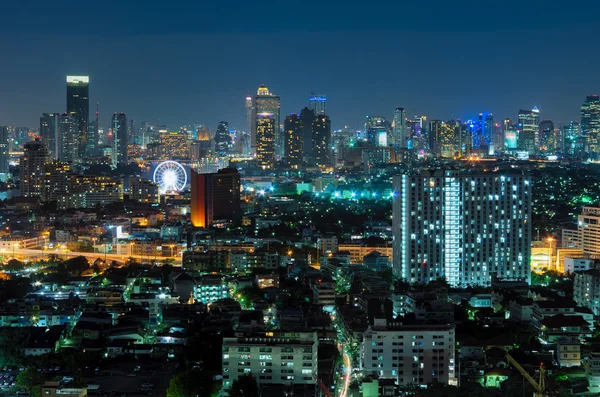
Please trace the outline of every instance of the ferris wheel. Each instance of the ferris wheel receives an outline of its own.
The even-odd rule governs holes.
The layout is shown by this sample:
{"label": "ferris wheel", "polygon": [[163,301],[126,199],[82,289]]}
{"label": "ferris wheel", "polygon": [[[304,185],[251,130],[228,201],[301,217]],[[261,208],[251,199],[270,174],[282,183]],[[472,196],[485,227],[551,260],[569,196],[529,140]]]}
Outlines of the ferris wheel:
{"label": "ferris wheel", "polygon": [[179,191],[183,190],[187,182],[187,174],[185,168],[180,163],[168,160],[170,161],[165,161],[159,164],[155,170],[153,176],[154,183],[158,185],[161,193],[164,193],[168,191]]}

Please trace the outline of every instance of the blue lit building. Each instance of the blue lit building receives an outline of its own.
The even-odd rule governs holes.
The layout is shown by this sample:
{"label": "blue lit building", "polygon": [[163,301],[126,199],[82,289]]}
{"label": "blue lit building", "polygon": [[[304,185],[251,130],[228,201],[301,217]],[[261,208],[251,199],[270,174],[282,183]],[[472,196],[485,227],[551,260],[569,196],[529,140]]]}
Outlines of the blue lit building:
{"label": "blue lit building", "polygon": [[309,101],[309,109],[313,111],[316,116],[321,115],[327,115],[327,99],[326,95],[317,95],[312,92]]}

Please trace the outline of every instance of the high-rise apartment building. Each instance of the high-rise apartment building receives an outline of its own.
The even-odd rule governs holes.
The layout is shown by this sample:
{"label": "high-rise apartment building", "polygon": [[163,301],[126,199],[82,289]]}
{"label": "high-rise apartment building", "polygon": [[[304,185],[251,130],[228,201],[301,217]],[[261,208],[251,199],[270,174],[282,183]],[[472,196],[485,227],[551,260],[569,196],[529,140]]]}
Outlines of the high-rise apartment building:
{"label": "high-rise apartment building", "polygon": [[198,227],[207,228],[212,227],[214,223],[218,221],[224,223],[234,222],[240,217],[241,189],[240,173],[234,168],[224,168],[215,173],[199,173],[194,170],[191,171],[191,219],[193,226]]}
{"label": "high-rise apartment building", "polygon": [[578,216],[578,231],[584,256],[590,257],[594,259],[600,259],[600,207],[583,207],[581,215]]}
{"label": "high-rise apartment building", "polygon": [[330,153],[331,155],[331,123],[329,117],[325,115],[316,115],[313,121],[312,130],[313,136],[312,140],[313,148],[313,154],[314,164],[318,166],[331,165]]}
{"label": "high-rise apartment building", "polygon": [[309,108],[317,115],[327,115],[327,99],[326,95],[319,95],[312,93],[309,99]]}
{"label": "high-rise apartment building", "polygon": [[228,154],[232,152],[232,141],[231,136],[229,132],[229,127],[228,122],[224,121],[220,121],[218,125],[216,130],[214,139],[215,145],[215,155],[222,156]]}
{"label": "high-rise apartment building", "polygon": [[557,137],[555,133],[554,124],[551,120],[542,120],[539,124],[539,150],[543,152],[550,153],[554,153],[557,149]]}
{"label": "high-rise apartment building", "polygon": [[519,110],[518,117],[519,136],[518,137],[518,149],[532,154],[536,153],[539,146],[539,129],[540,113],[537,107],[535,107],[531,110]]}
{"label": "high-rise apartment building", "polygon": [[275,166],[275,141],[276,125],[275,127],[276,119],[272,113],[260,113],[256,115],[256,141],[257,165],[263,169],[273,169]]}
{"label": "high-rise apartment building", "polygon": [[159,188],[154,182],[144,178],[131,178],[130,187],[130,199],[138,201],[142,203],[158,203],[160,195],[159,194]]}
{"label": "high-rise apartment building", "polygon": [[9,171],[9,143],[8,130],[6,127],[0,126],[0,174],[7,174]]}
{"label": "high-rise apartment building", "polygon": [[585,137],[582,133],[580,123],[572,121],[568,124],[563,126],[561,134],[562,142],[562,149],[564,154],[574,156],[583,156],[585,152],[585,143],[586,145]]}
{"label": "high-rise apartment building", "polygon": [[494,172],[470,172],[454,170],[428,170],[419,174],[408,172],[394,177],[393,225],[394,241],[393,269],[395,277],[404,279],[412,283],[424,283],[444,277],[452,286],[481,285],[490,285],[493,273],[503,279],[530,281],[529,269],[531,229],[531,208],[530,177],[518,174],[506,174]]}
{"label": "high-rise apartment building", "polygon": [[405,107],[396,107],[394,113],[393,126],[392,124],[393,132],[393,142],[398,148],[403,149],[408,149],[409,147],[410,136],[407,133],[406,116]]}
{"label": "high-rise apartment building", "polygon": [[74,115],[76,121],[78,141],[78,152],[81,157],[86,157],[86,153],[89,137],[88,138],[89,120],[89,76],[66,76],[67,90],[67,113]]}
{"label": "high-rise apartment building", "polygon": [[431,120],[429,123],[429,144],[431,152],[438,158],[452,158],[460,153],[460,124],[453,120],[446,122],[439,120]]}
{"label": "high-rise apartment building", "polygon": [[113,168],[117,168],[119,166],[126,166],[128,163],[128,131],[127,118],[124,112],[118,113],[115,112],[112,117],[111,127],[113,135],[112,154],[112,164]]}
{"label": "high-rise apartment building", "polygon": [[303,157],[303,147],[304,143],[303,134],[303,126],[301,118],[298,114],[293,113],[286,117],[284,124],[284,133],[285,147],[284,162],[288,168],[297,168],[302,165]]}
{"label": "high-rise apartment building", "polygon": [[433,383],[455,384],[457,371],[455,360],[455,349],[456,341],[455,328],[454,324],[434,325],[410,325],[399,323],[389,323],[384,320],[375,319],[374,325],[370,327],[364,332],[361,352],[363,372],[365,376],[372,375],[380,379],[391,379],[398,385],[425,385]]}
{"label": "high-rise apartment building", "polygon": [[272,123],[274,128],[273,133],[273,148],[279,158],[283,156],[283,138],[280,132],[280,97],[270,92],[268,88],[263,84],[257,89],[257,94],[254,98],[252,110],[253,114],[253,118],[251,139],[251,143],[253,152],[258,152],[259,146],[258,129],[259,115],[270,114],[273,121]]}
{"label": "high-rise apartment building", "polygon": [[57,159],[59,136],[59,113],[43,113],[42,117],[40,117],[40,125],[39,134],[43,143],[47,146],[48,152],[50,158]]}
{"label": "high-rise apartment building", "polygon": [[160,134],[160,145],[161,157],[163,160],[176,159],[185,159],[189,158],[189,139],[187,133],[175,132],[171,132],[167,133]]}
{"label": "high-rise apartment building", "polygon": [[44,192],[45,171],[44,166],[48,158],[47,148],[41,141],[36,139],[25,144],[24,147],[24,153],[20,160],[20,181],[21,195],[27,197],[41,197]]}
{"label": "high-rise apartment building", "polygon": [[581,107],[581,131],[587,142],[587,150],[591,153],[600,153],[600,97],[597,95],[589,95]]}
{"label": "high-rise apartment building", "polygon": [[72,167],[70,162],[50,161],[44,164],[44,188],[42,198],[45,201],[58,201],[64,199],[69,193],[69,180],[72,175]]}
{"label": "high-rise apartment building", "polygon": [[58,116],[58,133],[56,145],[56,159],[62,162],[68,162],[74,164],[78,163],[80,161],[79,148],[80,148],[79,141],[79,137],[77,119],[75,113],[65,113]]}
{"label": "high-rise apartment building", "polygon": [[[253,373],[259,385],[313,385],[316,389],[318,369],[318,350],[319,340],[316,332],[263,332],[258,334],[238,334],[234,337],[223,337],[223,358],[222,363],[223,389],[228,390],[240,375]],[[315,390],[307,395],[315,395]]]}

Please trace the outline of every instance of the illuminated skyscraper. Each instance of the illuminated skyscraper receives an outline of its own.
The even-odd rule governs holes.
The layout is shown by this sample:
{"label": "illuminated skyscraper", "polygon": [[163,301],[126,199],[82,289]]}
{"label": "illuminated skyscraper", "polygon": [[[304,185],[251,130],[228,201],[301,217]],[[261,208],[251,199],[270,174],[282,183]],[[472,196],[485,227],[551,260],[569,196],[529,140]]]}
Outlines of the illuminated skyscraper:
{"label": "illuminated skyscraper", "polygon": [[62,162],[68,162],[74,164],[78,163],[80,161],[79,150],[80,147],[78,137],[79,137],[78,130],[77,118],[75,114],[64,113],[58,117],[58,133],[56,151],[56,159]]}
{"label": "illuminated skyscraper", "polygon": [[215,143],[215,155],[219,156],[223,156],[230,153],[232,149],[232,141],[231,136],[229,132],[229,127],[228,122],[224,121],[220,121],[218,125],[216,130],[214,139]]}
{"label": "illuminated skyscraper", "polygon": [[189,158],[189,139],[186,133],[174,132],[167,133],[160,134],[160,145],[161,157],[163,160],[176,159],[185,159]]}
{"label": "illuminated skyscraper", "polygon": [[438,120],[432,120],[429,124],[429,135],[431,152],[438,158],[452,158],[460,153],[460,124],[454,120],[446,122]]}
{"label": "illuminated skyscraper", "polygon": [[50,158],[57,159],[58,147],[58,143],[59,115],[58,113],[43,113],[42,117],[40,117],[40,127],[39,134],[41,137],[43,143],[47,146],[48,152]]}
{"label": "illuminated skyscraper", "polygon": [[505,139],[504,132],[502,124],[498,123],[494,123],[492,133],[492,141],[494,150],[496,153],[500,153],[504,151],[505,145]]}
{"label": "illuminated skyscraper", "polygon": [[406,116],[405,107],[396,107],[394,112],[393,127],[393,137],[394,143],[398,148],[403,149],[407,149],[409,146],[410,135],[407,133]]}
{"label": "illuminated skyscraper", "polygon": [[327,115],[327,99],[326,95],[317,95],[312,92],[309,101],[309,108],[317,115]]}
{"label": "illuminated skyscraper", "polygon": [[600,97],[597,95],[589,95],[581,107],[581,132],[587,141],[587,146],[590,153],[600,153]]}
{"label": "illuminated skyscraper", "polygon": [[539,139],[539,111],[537,107],[535,107],[531,110],[519,110],[518,117],[519,134],[518,141],[518,149],[533,154],[537,152]]}
{"label": "illuminated skyscraper", "polygon": [[571,121],[570,123],[562,127],[562,134],[561,132],[562,140],[563,152],[565,155],[576,156],[583,156],[585,152],[585,138],[582,134],[581,128],[579,123]]}
{"label": "illuminated skyscraper", "polygon": [[394,193],[393,204],[393,270],[395,278],[401,278],[411,283],[424,283],[444,277],[452,287],[463,287],[469,285],[490,285],[493,274],[503,279],[530,281],[529,269],[531,229],[531,177],[518,174],[448,170],[427,170],[419,174],[410,172],[395,176],[393,182]]}
{"label": "illuminated skyscraper", "polygon": [[260,168],[265,169],[273,169],[275,165],[275,116],[271,113],[257,113],[256,118],[257,163]]}
{"label": "illuminated skyscraper", "polygon": [[313,137],[312,141],[313,145],[313,156],[315,164],[319,166],[330,165],[331,163],[330,155],[331,149],[331,123],[329,117],[325,115],[317,115],[314,119],[312,129]]}
{"label": "illuminated skyscraper", "polygon": [[226,223],[235,222],[239,217],[241,213],[240,207],[241,199],[241,188],[240,175],[235,168],[224,168],[215,173],[199,173],[194,170],[191,171],[191,219],[193,226],[205,228],[212,227],[214,222],[219,221],[223,221]]}
{"label": "illuminated skyscraper", "polygon": [[21,194],[26,197],[41,197],[44,192],[45,171],[44,166],[48,158],[46,146],[40,141],[36,139],[36,140],[29,142],[24,145],[24,153],[20,160],[20,165],[19,169],[20,175],[20,184]]}
{"label": "illuminated skyscraper", "polygon": [[269,113],[273,119],[274,133],[273,131],[274,150],[279,157],[283,156],[283,137],[280,133],[280,97],[271,93],[267,87],[263,84],[257,89],[257,94],[254,98],[253,107],[252,109],[253,113],[252,133],[251,138],[252,150],[258,152],[258,144],[257,129],[259,115]]}
{"label": "illuminated skyscraper", "polygon": [[[250,139],[246,144],[246,138],[244,138],[244,143],[242,146],[242,153],[245,155],[253,155],[253,149],[255,146],[255,135],[251,133],[254,131],[253,101],[252,97],[248,95],[245,100],[246,120],[246,128],[245,135],[249,135]],[[251,140],[254,139],[254,141]]]}
{"label": "illuminated skyscraper", "polygon": [[89,112],[89,76],[66,76],[67,90],[67,113],[75,114],[79,146],[78,151],[81,157],[86,157],[86,152],[88,146]]}
{"label": "illuminated skyscraper", "polygon": [[365,124],[365,132],[367,137],[367,141],[371,143],[376,146],[382,146],[380,147],[388,146],[391,140],[392,132],[390,124],[385,117],[372,116],[367,116]]}
{"label": "illuminated skyscraper", "polygon": [[555,133],[554,124],[551,120],[542,120],[539,124],[539,150],[543,152],[550,153],[554,153],[557,148],[557,137]]}
{"label": "illuminated skyscraper", "polygon": [[284,124],[284,130],[285,150],[284,161],[287,167],[292,168],[297,168],[302,164],[303,156],[303,146],[304,142],[303,135],[303,124],[298,114],[293,113],[286,117]]}
{"label": "illuminated skyscraper", "polygon": [[0,174],[7,174],[9,170],[9,151],[8,132],[6,127],[0,126]]}
{"label": "illuminated skyscraper", "polygon": [[111,125],[113,134],[112,157],[112,164],[113,168],[117,168],[119,166],[123,166],[128,165],[128,131],[127,118],[125,113],[117,113],[115,112],[113,116]]}

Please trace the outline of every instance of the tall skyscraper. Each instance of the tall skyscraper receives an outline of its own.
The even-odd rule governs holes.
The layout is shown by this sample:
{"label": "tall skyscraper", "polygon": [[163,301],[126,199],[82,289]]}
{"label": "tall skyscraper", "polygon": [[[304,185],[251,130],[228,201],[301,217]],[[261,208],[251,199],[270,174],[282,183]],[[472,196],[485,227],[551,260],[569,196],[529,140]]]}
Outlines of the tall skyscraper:
{"label": "tall skyscraper", "polygon": [[218,125],[216,130],[214,139],[215,143],[215,155],[219,156],[223,156],[229,154],[232,150],[232,141],[231,136],[229,132],[229,127],[228,122],[224,121],[220,121]]}
{"label": "tall skyscraper", "polygon": [[284,161],[287,167],[292,168],[297,168],[302,164],[303,158],[303,147],[304,143],[303,132],[303,126],[301,118],[298,114],[293,113],[286,117],[284,124],[284,132],[285,150]]}
{"label": "tall skyscraper", "polygon": [[193,226],[205,228],[212,227],[214,222],[219,221],[223,221],[223,223],[235,222],[241,214],[240,205],[241,186],[240,175],[235,168],[226,168],[220,170],[216,173],[199,173],[192,169],[191,174],[191,219]]}
{"label": "tall skyscraper", "polygon": [[478,122],[473,131],[473,149],[479,149],[487,154],[492,143],[493,121],[493,115],[488,112],[480,113]]}
{"label": "tall skyscraper", "polygon": [[317,115],[327,115],[327,99],[326,95],[317,95],[312,92],[309,101],[309,108]]}
{"label": "tall skyscraper", "polygon": [[393,126],[393,137],[394,143],[398,148],[403,149],[408,149],[410,137],[407,133],[406,116],[405,107],[396,107],[394,113]]}
{"label": "tall skyscraper", "polygon": [[430,120],[429,123],[428,135],[429,143],[429,147],[432,154],[436,157],[441,157],[441,138],[443,121],[439,120]]}
{"label": "tall skyscraper", "polygon": [[563,152],[565,155],[576,156],[583,156],[585,152],[585,138],[581,131],[580,123],[572,121],[568,124],[563,126],[561,135],[562,141]]}
{"label": "tall skyscraper", "polygon": [[375,146],[383,147],[388,146],[391,139],[392,132],[390,124],[385,117],[373,116],[367,116],[365,123],[365,132],[367,137],[367,141],[371,143]]}
{"label": "tall skyscraper", "polygon": [[43,143],[48,147],[48,153],[50,158],[57,159],[59,136],[58,130],[59,130],[59,113],[43,113],[42,117],[40,117],[40,127],[39,134],[41,138]]}
{"label": "tall skyscraper", "polygon": [[300,116],[300,120],[302,125],[303,147],[303,154],[304,160],[308,163],[312,163],[313,149],[313,142],[312,144],[313,134],[312,129],[315,116],[315,112],[306,107],[301,110]]}
{"label": "tall skyscraper", "polygon": [[505,145],[505,141],[504,130],[502,124],[498,123],[494,123],[492,133],[492,140],[493,148],[496,153],[500,153],[504,151]]}
{"label": "tall skyscraper", "polygon": [[539,146],[539,121],[540,113],[537,107],[535,107],[531,110],[519,110],[518,117],[519,134],[518,139],[518,149],[532,154],[536,153]]}
{"label": "tall skyscraper", "polygon": [[268,88],[263,84],[257,89],[257,94],[254,98],[253,107],[253,117],[251,141],[253,151],[258,151],[258,145],[257,128],[259,115],[262,114],[268,113],[272,115],[274,130],[273,134],[274,146],[274,150],[279,157],[283,156],[283,138],[280,132],[280,97],[270,92]]}
{"label": "tall skyscraper", "polygon": [[554,123],[550,120],[542,120],[539,124],[539,150],[543,152],[550,153],[554,153],[557,148],[557,143],[556,136],[554,128]]}
{"label": "tall skyscraper", "polygon": [[0,174],[7,174],[9,171],[9,147],[8,130],[6,127],[0,126]]}
{"label": "tall skyscraper", "polygon": [[[250,138],[248,144],[243,143],[243,155],[253,155],[253,149],[255,146],[255,135],[253,134],[254,128],[254,115],[253,111],[254,107],[253,102],[253,98],[248,95],[245,100],[246,120],[246,131],[244,131]],[[254,141],[251,140],[254,139]]]}
{"label": "tall skyscraper", "polygon": [[331,161],[330,157],[331,153],[331,123],[329,117],[325,115],[317,115],[314,119],[312,128],[313,136],[312,142],[313,144],[313,156],[315,164],[319,166],[331,165]]}
{"label": "tall skyscraper", "polygon": [[438,158],[452,158],[460,153],[460,124],[453,120],[446,122],[438,120],[432,120],[429,124],[429,136],[431,153]]}
{"label": "tall skyscraper", "polygon": [[600,153],[600,97],[597,95],[589,95],[581,107],[581,132],[587,141],[587,145],[589,153]]}
{"label": "tall skyscraper", "polygon": [[394,177],[393,184],[395,195],[393,203],[393,269],[395,277],[414,283],[424,283],[444,277],[451,286],[462,287],[469,285],[490,285],[493,273],[504,279],[530,281],[529,269],[531,230],[531,178],[520,174],[505,174],[494,172],[481,172],[450,170],[427,170],[419,174],[408,172]]}
{"label": "tall skyscraper", "polygon": [[27,197],[40,197],[44,194],[45,176],[45,171],[44,166],[48,158],[47,150],[45,145],[39,140],[37,139],[24,144],[24,153],[20,160],[20,166],[19,170],[20,174],[20,183],[21,195]]}
{"label": "tall skyscraper", "polygon": [[260,168],[265,169],[273,169],[275,165],[275,118],[272,113],[258,113],[256,117],[257,163]]}
{"label": "tall skyscraper", "polygon": [[89,120],[89,76],[66,76],[67,90],[67,113],[74,113],[76,118],[78,141],[80,157],[86,157],[86,153],[89,137],[88,138]]}
{"label": "tall skyscraper", "polygon": [[118,113],[115,112],[112,117],[111,127],[113,133],[112,156],[112,167],[115,168],[122,166],[128,165],[128,131],[127,118],[124,112]]}
{"label": "tall skyscraper", "polygon": [[74,164],[78,163],[80,161],[79,150],[80,147],[79,142],[79,137],[77,119],[76,115],[73,113],[63,113],[58,118],[58,134],[56,146],[56,159],[62,162],[68,162]]}

